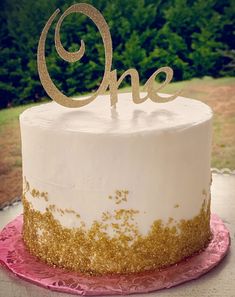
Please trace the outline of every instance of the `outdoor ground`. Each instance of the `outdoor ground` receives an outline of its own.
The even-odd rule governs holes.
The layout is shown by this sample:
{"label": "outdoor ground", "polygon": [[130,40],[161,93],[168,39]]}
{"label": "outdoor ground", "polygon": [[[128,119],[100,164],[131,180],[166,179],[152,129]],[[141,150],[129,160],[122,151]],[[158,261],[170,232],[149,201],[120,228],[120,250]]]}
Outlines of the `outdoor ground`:
{"label": "outdoor ground", "polygon": [[[188,81],[172,83],[165,88],[163,92],[175,93],[175,91],[183,88],[182,96],[198,99],[208,104],[214,110],[214,118],[213,127],[214,133],[213,137],[212,160],[212,166],[220,169],[226,167],[231,169],[235,169],[235,78],[225,78],[217,79],[206,78],[202,79],[195,79]],[[22,188],[21,167],[22,166],[21,159],[20,136],[19,124],[18,117],[21,112],[32,105],[25,105],[0,111],[0,204],[21,195]]]}

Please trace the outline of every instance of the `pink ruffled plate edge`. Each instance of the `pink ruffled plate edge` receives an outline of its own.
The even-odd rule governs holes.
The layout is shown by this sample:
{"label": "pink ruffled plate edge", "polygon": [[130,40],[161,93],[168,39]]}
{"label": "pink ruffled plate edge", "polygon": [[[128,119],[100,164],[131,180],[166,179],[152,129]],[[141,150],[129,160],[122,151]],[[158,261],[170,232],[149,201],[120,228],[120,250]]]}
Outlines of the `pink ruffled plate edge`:
{"label": "pink ruffled plate edge", "polygon": [[229,250],[230,242],[229,232],[221,219],[216,214],[211,214],[211,229],[214,236],[206,249],[184,260],[177,264],[161,270],[151,271],[136,274],[122,275],[89,276],[59,268],[50,266],[42,262],[30,254],[26,248],[23,241],[21,232],[23,219],[22,215],[18,216],[3,229],[0,234],[0,263],[7,268],[17,276],[37,285],[56,291],[67,293],[83,295],[124,295],[136,293],[145,293],[171,287],[197,278],[209,271],[214,267],[222,260]]}

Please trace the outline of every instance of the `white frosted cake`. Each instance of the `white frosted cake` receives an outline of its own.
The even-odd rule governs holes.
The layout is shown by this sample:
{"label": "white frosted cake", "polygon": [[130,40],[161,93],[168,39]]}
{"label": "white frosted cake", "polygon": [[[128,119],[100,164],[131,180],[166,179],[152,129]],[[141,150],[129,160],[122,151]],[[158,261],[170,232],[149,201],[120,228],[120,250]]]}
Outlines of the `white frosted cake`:
{"label": "white frosted cake", "polygon": [[50,264],[85,273],[97,274],[114,273],[129,273],[161,268],[174,264],[204,248],[210,240],[210,189],[211,175],[210,170],[212,119],[212,111],[208,106],[199,101],[181,97],[166,103],[155,103],[149,100],[140,105],[133,104],[130,94],[119,94],[117,108],[110,108],[108,104],[109,96],[99,96],[95,101],[81,109],[71,109],[61,106],[54,102],[27,109],[20,117],[22,144],[24,191],[23,199],[24,213],[23,238],[31,253]]}

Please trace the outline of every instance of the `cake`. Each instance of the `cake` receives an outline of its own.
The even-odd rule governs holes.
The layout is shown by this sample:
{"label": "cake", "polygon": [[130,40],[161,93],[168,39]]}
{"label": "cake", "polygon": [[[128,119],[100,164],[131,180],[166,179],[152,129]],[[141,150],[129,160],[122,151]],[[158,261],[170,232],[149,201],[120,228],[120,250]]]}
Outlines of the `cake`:
{"label": "cake", "polygon": [[108,95],[100,95],[95,101],[81,109],[70,109],[53,102],[30,108],[23,112],[20,117],[24,185],[23,202],[23,239],[29,251],[46,263],[78,272],[102,275],[112,273],[132,273],[158,269],[172,265],[198,252],[206,247],[211,238],[210,225],[210,190],[211,176],[210,169],[212,122],[212,110],[200,101],[182,97],[165,103],[155,103],[149,100],[140,105],[133,104],[130,93],[118,94],[117,108],[108,107]]}

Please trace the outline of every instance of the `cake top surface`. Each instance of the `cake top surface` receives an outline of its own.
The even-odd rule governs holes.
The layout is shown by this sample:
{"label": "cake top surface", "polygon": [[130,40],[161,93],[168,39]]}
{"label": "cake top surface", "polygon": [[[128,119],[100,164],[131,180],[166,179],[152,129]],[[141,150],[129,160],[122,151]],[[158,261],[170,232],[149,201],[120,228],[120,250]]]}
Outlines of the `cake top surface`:
{"label": "cake top surface", "polygon": [[47,129],[67,131],[70,132],[81,132],[97,134],[103,133],[114,134],[124,134],[158,130],[180,130],[202,123],[212,118],[212,111],[209,106],[197,100],[181,97],[177,97],[175,100],[163,103],[155,103],[149,100],[140,105],[132,103],[131,93],[123,93],[118,95],[117,109],[110,108],[109,101],[109,95],[104,95],[98,96],[96,100],[80,109],[73,109],[64,107],[54,102],[49,103],[30,108],[25,111],[21,114],[20,118],[23,123],[31,126],[35,126]]}

